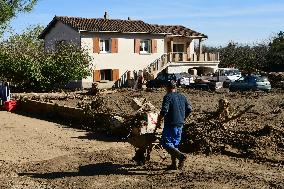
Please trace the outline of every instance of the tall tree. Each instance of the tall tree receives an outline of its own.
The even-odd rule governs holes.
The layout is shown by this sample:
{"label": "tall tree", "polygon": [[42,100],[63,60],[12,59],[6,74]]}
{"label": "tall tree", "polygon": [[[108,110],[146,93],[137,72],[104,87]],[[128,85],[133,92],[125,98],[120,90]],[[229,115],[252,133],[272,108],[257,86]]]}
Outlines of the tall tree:
{"label": "tall tree", "polygon": [[284,71],[284,32],[280,31],[277,35],[269,45],[269,51],[267,57],[267,70],[270,71]]}
{"label": "tall tree", "polygon": [[0,0],[0,36],[3,34],[8,25],[12,18],[14,18],[17,14],[26,12],[30,12],[38,0]]}
{"label": "tall tree", "polygon": [[88,54],[88,53],[72,43],[59,45],[56,51],[47,53],[44,49],[43,41],[37,38],[42,31],[43,27],[39,26],[34,26],[36,27],[27,28],[23,33],[14,35],[4,41],[0,42],[0,81],[10,81],[18,90],[27,91],[31,90],[36,91],[47,91],[61,89],[71,80],[80,80],[90,75],[91,74],[90,65],[92,59]]}

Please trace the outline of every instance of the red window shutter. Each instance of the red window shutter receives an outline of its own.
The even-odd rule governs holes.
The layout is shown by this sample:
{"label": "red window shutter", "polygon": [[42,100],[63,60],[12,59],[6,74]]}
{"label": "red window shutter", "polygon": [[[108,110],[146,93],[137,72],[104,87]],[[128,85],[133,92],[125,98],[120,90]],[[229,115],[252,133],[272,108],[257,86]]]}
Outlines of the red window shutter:
{"label": "red window shutter", "polygon": [[112,38],[111,41],[111,52],[114,53],[118,53],[118,39],[116,38]]}
{"label": "red window shutter", "polygon": [[93,80],[94,82],[102,80],[101,79],[101,75],[100,70],[94,70],[93,75]]}
{"label": "red window shutter", "polygon": [[113,69],[112,72],[112,79],[111,77],[112,81],[115,81],[119,79],[119,69]]}
{"label": "red window shutter", "polygon": [[99,53],[100,51],[100,39],[96,37],[94,37],[93,40],[93,53]]}
{"label": "red window shutter", "polygon": [[151,39],[151,52],[153,53],[157,53],[157,40],[153,39],[152,41]]}
{"label": "red window shutter", "polygon": [[140,53],[140,39],[134,39],[134,53]]}

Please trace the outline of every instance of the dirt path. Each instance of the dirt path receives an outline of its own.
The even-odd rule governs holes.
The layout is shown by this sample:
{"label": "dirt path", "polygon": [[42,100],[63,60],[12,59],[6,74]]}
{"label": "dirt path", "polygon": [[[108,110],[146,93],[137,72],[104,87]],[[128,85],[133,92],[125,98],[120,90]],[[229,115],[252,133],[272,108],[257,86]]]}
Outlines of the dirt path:
{"label": "dirt path", "polygon": [[284,173],[283,165],[271,164],[265,163],[261,164],[255,163],[250,160],[231,158],[224,156],[215,156],[189,155],[184,172],[171,173],[164,170],[169,161],[162,162],[157,153],[158,152],[154,152],[150,163],[147,167],[137,167],[130,161],[134,151],[127,143],[107,142],[91,139],[87,133],[81,130],[69,128],[53,123],[9,113],[1,111],[0,117],[0,188],[11,188],[15,189],[22,188],[34,189],[45,188],[139,188],[284,188]]}
{"label": "dirt path", "polygon": [[90,152],[98,150],[105,150],[117,146],[117,143],[108,143],[92,140],[84,140],[86,137],[86,132],[81,130],[71,129],[58,124],[27,117],[2,111],[0,114],[0,131],[1,135],[0,142],[0,159],[16,162],[20,162],[39,161],[51,159],[57,157],[74,153]]}

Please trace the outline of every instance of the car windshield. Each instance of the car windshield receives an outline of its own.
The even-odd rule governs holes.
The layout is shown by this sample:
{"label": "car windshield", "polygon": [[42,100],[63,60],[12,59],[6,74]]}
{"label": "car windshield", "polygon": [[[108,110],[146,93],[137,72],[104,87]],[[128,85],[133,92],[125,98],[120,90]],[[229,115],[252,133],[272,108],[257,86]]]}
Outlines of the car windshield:
{"label": "car windshield", "polygon": [[223,76],[228,76],[239,75],[242,73],[240,71],[236,69],[231,69],[233,70],[220,70],[220,75]]}
{"label": "car windshield", "polygon": [[159,74],[156,79],[159,80],[165,80],[165,75],[161,74]]}
{"label": "car windshield", "polygon": [[268,78],[266,77],[258,77],[256,78],[257,82],[268,82]]}

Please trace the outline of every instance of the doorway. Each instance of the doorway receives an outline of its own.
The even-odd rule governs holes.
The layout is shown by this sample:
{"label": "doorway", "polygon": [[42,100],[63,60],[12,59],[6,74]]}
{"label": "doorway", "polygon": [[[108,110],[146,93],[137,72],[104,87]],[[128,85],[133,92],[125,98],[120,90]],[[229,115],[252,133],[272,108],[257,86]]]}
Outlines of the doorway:
{"label": "doorway", "polygon": [[173,52],[175,57],[178,56],[178,61],[182,61],[183,58],[184,48],[185,45],[183,44],[173,44]]}
{"label": "doorway", "polygon": [[184,51],[184,44],[173,44],[173,52],[178,53],[183,53]]}

